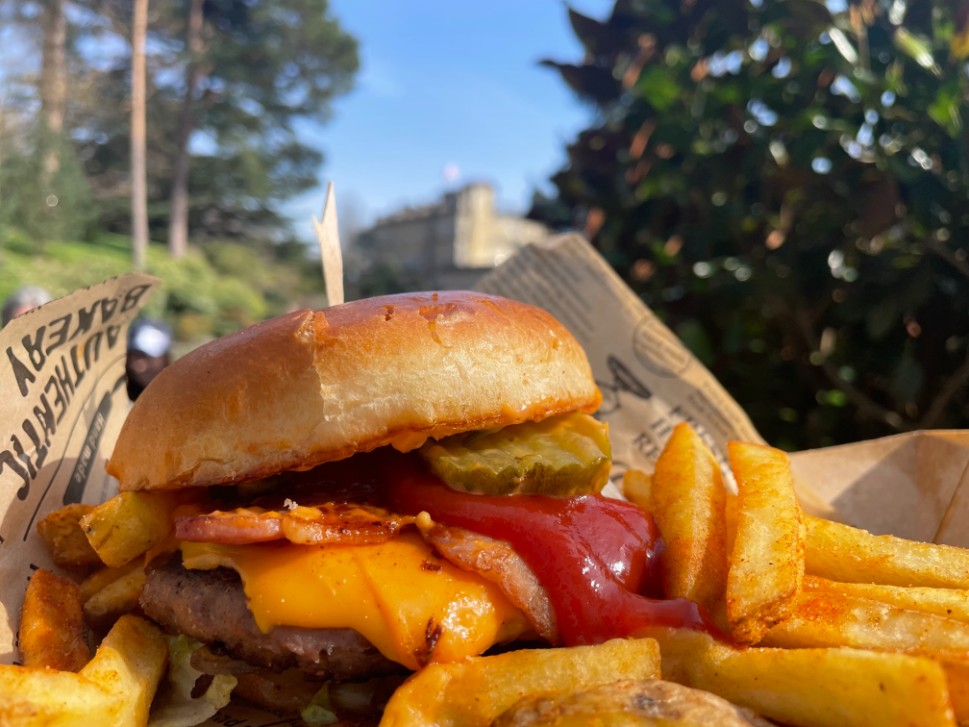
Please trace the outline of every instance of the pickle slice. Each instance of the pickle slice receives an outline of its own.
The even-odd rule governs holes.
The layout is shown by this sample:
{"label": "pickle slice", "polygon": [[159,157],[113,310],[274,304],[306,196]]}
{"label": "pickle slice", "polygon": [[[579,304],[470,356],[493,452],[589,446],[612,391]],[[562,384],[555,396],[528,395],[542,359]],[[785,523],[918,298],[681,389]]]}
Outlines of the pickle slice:
{"label": "pickle slice", "polygon": [[559,496],[571,496],[599,492],[607,482],[610,468],[611,452],[607,425],[586,414],[567,414],[548,418],[539,422],[528,422],[498,429],[465,433],[426,443],[419,451],[435,474],[454,489],[482,494],[541,494]]}

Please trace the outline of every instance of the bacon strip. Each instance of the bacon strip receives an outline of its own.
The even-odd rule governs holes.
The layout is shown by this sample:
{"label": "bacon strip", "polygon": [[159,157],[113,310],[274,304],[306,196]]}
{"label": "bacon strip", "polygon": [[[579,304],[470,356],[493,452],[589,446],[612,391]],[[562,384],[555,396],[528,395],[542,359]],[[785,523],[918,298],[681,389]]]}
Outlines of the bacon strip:
{"label": "bacon strip", "polygon": [[335,543],[364,545],[385,542],[394,536],[404,526],[414,522],[414,517],[393,514],[382,508],[369,505],[352,503],[328,503],[314,507],[296,506],[280,510],[266,510],[258,507],[240,508],[230,511],[216,511],[206,514],[175,517],[175,535],[178,540],[238,545],[284,540],[301,545],[318,545]]}
{"label": "bacon strip", "polygon": [[451,563],[496,584],[511,602],[524,613],[539,636],[553,644],[559,641],[555,617],[547,593],[532,570],[508,543],[460,528],[440,525],[423,512],[418,517],[397,515],[377,506],[361,503],[332,502],[310,507],[294,505],[288,508],[270,509],[252,507],[175,517],[175,535],[178,540],[238,545],[287,540],[297,545],[354,544],[376,544],[390,540],[406,525],[416,524],[425,540]]}
{"label": "bacon strip", "polygon": [[553,644],[559,641],[554,612],[546,591],[532,570],[507,542],[469,531],[462,528],[445,526],[434,522],[427,513],[422,513],[416,517],[416,524],[425,540],[430,544],[447,560],[457,567],[479,574],[483,578],[496,584],[513,604],[523,612],[539,636]]}

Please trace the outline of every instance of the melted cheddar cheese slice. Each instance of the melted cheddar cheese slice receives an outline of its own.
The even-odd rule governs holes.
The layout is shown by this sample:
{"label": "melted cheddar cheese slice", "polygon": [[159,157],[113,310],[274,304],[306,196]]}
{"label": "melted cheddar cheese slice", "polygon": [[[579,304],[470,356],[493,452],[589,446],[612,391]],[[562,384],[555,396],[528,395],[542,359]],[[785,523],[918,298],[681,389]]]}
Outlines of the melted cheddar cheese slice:
{"label": "melted cheddar cheese slice", "polygon": [[300,546],[284,543],[233,546],[210,543],[184,542],[180,545],[186,569],[210,570],[223,565],[240,573],[250,610],[264,633],[277,626],[355,629],[385,656],[414,670],[429,662],[450,662],[481,653],[495,644],[508,641],[531,631],[526,619],[493,584],[460,569],[437,556],[417,533],[407,533],[377,545],[330,546]]}

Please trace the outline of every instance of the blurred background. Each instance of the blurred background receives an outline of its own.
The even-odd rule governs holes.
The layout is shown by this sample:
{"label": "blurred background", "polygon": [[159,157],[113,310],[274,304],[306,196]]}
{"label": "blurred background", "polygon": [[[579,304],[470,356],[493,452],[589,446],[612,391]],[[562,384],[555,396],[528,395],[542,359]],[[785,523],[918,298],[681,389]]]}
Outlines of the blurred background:
{"label": "blurred background", "polygon": [[893,0],[547,0],[474,2],[349,0],[0,0],[0,299],[29,284],[58,295],[131,269],[146,270],[165,281],[148,310],[174,333],[176,355],[203,341],[297,306],[323,306],[325,294],[310,218],[321,214],[324,183],[335,182],[349,297],[420,288],[467,287],[521,245],[559,231],[580,230],[732,393],[769,442],[792,450],[920,429],[969,426],[969,132],[965,127],[969,81],[969,3]]}

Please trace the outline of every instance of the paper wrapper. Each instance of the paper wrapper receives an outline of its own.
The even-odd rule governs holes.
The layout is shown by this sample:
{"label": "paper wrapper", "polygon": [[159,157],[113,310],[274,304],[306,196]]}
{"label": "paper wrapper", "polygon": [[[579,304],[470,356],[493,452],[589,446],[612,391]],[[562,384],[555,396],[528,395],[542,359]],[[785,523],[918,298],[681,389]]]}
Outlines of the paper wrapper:
{"label": "paper wrapper", "polygon": [[72,502],[98,502],[114,494],[117,485],[105,473],[105,464],[129,407],[124,377],[127,330],[157,281],[145,275],[131,274],[79,291],[12,320],[0,333],[0,419],[3,429],[0,451],[0,578],[3,618],[0,622],[0,661],[10,663],[16,659],[15,639],[22,596],[30,573],[38,567],[51,568],[52,564],[34,526],[50,512]]}
{"label": "paper wrapper", "polygon": [[[113,491],[103,468],[128,407],[122,378],[126,330],[155,281],[143,275],[128,275],[79,292],[19,318],[0,331],[0,420],[4,429],[0,452],[0,595],[6,617],[0,624],[1,660],[10,663],[16,659],[15,634],[22,594],[32,568],[52,566],[33,527],[45,514],[69,502],[98,502]],[[761,439],[740,407],[661,321],[649,311],[583,238],[568,234],[525,248],[482,280],[478,289],[536,304],[550,311],[570,329],[586,349],[604,400],[599,416],[610,424],[617,473],[631,466],[649,471],[674,425],[689,420],[724,463],[725,443],[731,439],[753,441]],[[939,431],[908,434],[792,455],[801,500],[807,508],[877,532],[969,547],[969,432]],[[297,724],[232,704],[209,723],[241,727]]]}

